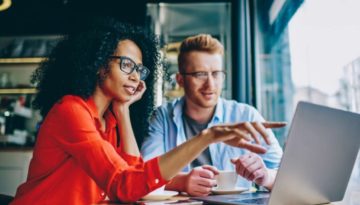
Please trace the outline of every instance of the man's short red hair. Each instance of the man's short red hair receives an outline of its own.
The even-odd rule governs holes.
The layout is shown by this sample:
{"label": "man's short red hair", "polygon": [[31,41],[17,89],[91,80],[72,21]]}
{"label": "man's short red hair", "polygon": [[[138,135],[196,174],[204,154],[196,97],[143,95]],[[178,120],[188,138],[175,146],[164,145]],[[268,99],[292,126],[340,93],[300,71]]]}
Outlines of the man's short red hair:
{"label": "man's short red hair", "polygon": [[213,54],[218,54],[223,55],[224,53],[224,48],[222,44],[215,38],[208,34],[198,34],[200,35],[192,36],[187,38],[182,42],[180,46],[180,50],[178,58],[178,62],[180,73],[184,70],[185,59],[185,55],[190,52],[195,51],[200,51],[207,52]]}

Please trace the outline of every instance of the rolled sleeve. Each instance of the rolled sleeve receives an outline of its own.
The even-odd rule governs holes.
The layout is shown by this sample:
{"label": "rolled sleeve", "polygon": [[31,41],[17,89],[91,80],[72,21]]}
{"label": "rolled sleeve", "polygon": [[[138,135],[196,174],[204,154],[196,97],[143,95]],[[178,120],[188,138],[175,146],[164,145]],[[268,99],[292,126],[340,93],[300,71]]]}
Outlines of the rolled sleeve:
{"label": "rolled sleeve", "polygon": [[121,157],[129,164],[127,165],[133,166],[139,164],[143,164],[144,162],[142,157],[133,156],[128,154],[128,153],[121,151],[118,152]]}
{"label": "rolled sleeve", "polygon": [[[267,128],[267,132],[269,137],[270,145],[266,144],[262,137],[259,137],[263,146],[268,150],[265,154],[260,155],[264,161],[265,164],[267,168],[272,169],[278,169],[283,153],[283,151],[281,147],[272,130]],[[259,112],[254,108],[250,106],[249,112],[251,116],[249,118],[253,120],[251,121],[255,121],[264,122],[265,120]]]}
{"label": "rolled sleeve", "polygon": [[123,202],[131,202],[136,201],[148,193],[168,183],[168,181],[164,179],[161,175],[158,162],[158,158],[154,158],[143,164],[143,167],[137,166],[116,174],[113,181],[112,185],[108,191],[110,199],[114,200],[119,199]]}

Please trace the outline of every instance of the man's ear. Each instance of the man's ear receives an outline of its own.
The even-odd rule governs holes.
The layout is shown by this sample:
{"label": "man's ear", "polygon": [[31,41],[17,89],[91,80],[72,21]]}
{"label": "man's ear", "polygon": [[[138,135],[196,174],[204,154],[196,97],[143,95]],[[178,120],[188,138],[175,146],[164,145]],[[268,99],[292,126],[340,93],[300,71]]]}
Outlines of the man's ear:
{"label": "man's ear", "polygon": [[180,87],[184,87],[184,76],[179,73],[177,73],[176,76],[176,80]]}

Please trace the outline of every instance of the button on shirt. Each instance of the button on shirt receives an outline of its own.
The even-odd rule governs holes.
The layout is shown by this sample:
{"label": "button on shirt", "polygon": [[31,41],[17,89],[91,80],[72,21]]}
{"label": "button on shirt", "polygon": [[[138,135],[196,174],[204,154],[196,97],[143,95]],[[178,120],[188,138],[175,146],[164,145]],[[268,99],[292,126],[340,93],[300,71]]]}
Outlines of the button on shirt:
{"label": "button on shirt", "polygon": [[[142,145],[141,151],[145,160],[147,160],[167,152],[186,141],[186,138],[184,126],[182,118],[183,114],[184,98],[182,97],[161,106],[155,111],[151,119],[147,134]],[[251,106],[231,100],[227,100],[219,98],[214,114],[207,127],[211,127],[217,124],[226,123],[234,123],[252,121],[265,121],[256,109]],[[221,170],[235,170],[234,166],[230,161],[231,158],[236,158],[248,152],[248,150],[229,146],[223,143],[218,143],[209,145],[209,148],[212,164],[214,166]],[[260,138],[262,145],[267,149],[267,153],[260,155],[268,169],[278,169],[283,152],[279,144],[272,131],[268,129],[269,138],[271,143],[269,146]],[[251,187],[252,183],[243,178],[238,177],[237,186],[246,187]],[[183,171],[185,172],[190,171],[191,168],[189,164]]]}
{"label": "button on shirt", "polygon": [[27,181],[19,187],[12,205],[35,204],[39,205],[44,204],[92,204],[104,200],[107,195],[112,200],[135,201],[155,189],[167,183],[161,176],[157,157],[144,163],[142,158],[129,155],[121,150],[121,146],[117,147],[116,125],[117,121],[110,111],[105,113],[106,131],[102,132],[97,110],[92,99],[84,100],[80,97],[68,95],[64,97],[49,111],[40,128],[29,169]]}

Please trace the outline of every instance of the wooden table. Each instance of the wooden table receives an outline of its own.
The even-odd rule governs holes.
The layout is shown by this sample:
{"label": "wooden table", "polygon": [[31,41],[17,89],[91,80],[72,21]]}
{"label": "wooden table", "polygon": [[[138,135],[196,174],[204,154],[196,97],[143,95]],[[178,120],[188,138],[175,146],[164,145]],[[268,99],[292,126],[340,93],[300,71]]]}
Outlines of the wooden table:
{"label": "wooden table", "polygon": [[[360,167],[359,165],[359,169],[353,172],[349,183],[343,200],[340,202],[335,202],[328,204],[331,205],[360,205]],[[170,202],[189,199],[189,197],[184,195],[180,195],[170,198],[172,199],[167,200],[168,203]],[[95,204],[98,205],[119,205],[123,203],[115,203],[107,201],[102,202],[104,203]],[[164,205],[170,205],[166,203],[166,201],[160,202],[154,202],[146,203],[144,204],[153,205],[159,205],[163,204]],[[142,204],[140,203],[133,203],[136,204]]]}

